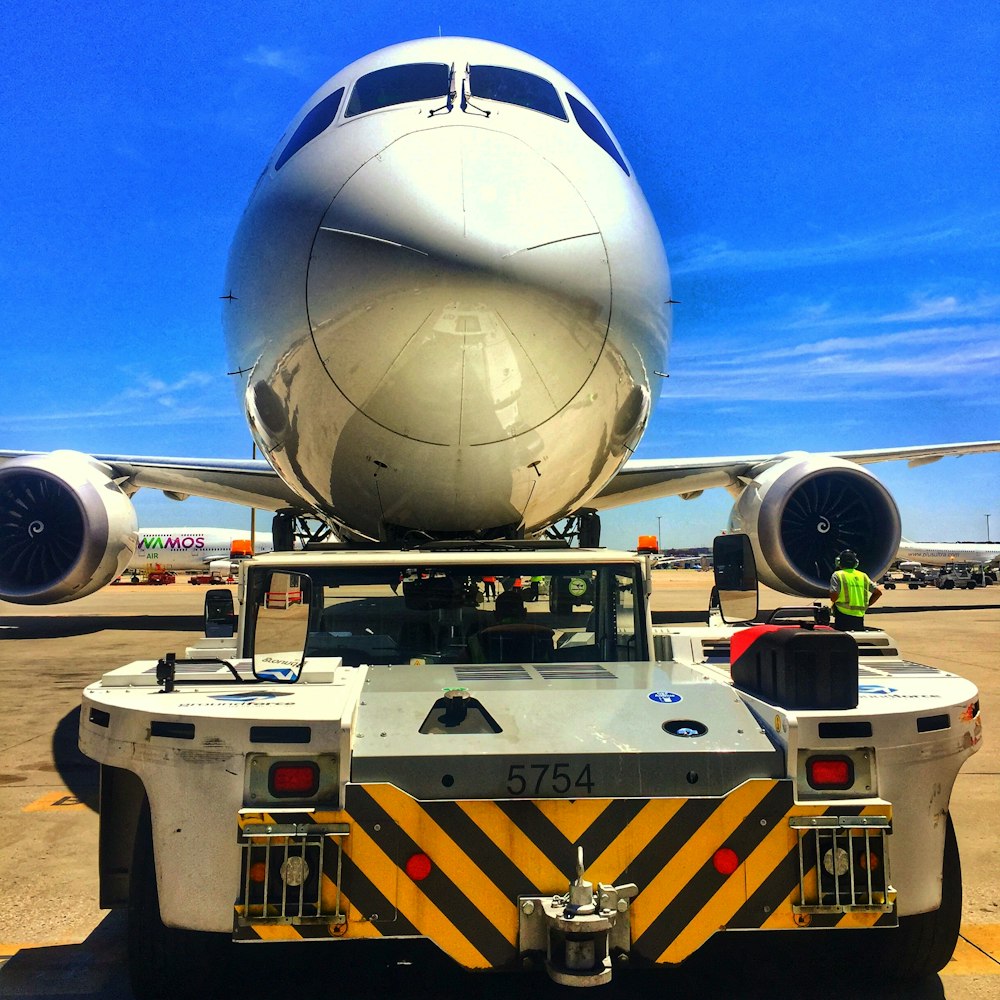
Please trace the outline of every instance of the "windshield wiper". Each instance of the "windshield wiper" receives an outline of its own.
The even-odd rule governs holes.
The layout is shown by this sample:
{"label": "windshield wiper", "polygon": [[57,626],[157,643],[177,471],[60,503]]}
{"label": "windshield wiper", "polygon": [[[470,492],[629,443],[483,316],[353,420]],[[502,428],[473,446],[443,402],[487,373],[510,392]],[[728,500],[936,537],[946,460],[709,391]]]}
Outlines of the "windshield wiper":
{"label": "windshield wiper", "polygon": [[452,111],[456,92],[454,86],[454,78],[455,72],[453,62],[450,67],[447,98],[445,104],[429,112],[429,118],[441,113],[449,113]]}
{"label": "windshield wiper", "polygon": [[[462,111],[468,113],[469,109],[487,118],[491,116],[491,111],[482,108],[472,103],[471,98],[471,85],[467,96],[466,89],[466,78],[463,78],[462,85],[462,98],[460,107]],[[467,66],[466,71],[467,76],[470,71],[470,67]]]}

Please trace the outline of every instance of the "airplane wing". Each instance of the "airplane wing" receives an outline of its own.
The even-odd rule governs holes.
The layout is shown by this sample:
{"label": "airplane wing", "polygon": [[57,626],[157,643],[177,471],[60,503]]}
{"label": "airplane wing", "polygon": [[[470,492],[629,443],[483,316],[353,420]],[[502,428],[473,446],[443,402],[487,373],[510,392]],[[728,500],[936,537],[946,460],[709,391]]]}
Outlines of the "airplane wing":
{"label": "airplane wing", "polygon": [[626,462],[611,482],[589,503],[599,511],[642,501],[672,496],[693,499],[707,489],[719,487],[739,490],[770,467],[791,458],[808,455],[813,459],[836,458],[862,465],[904,460],[912,467],[928,464],[945,457],[994,452],[1000,451],[1000,441],[981,441],[883,449],[821,452],[786,452],[779,454],[749,456],[645,460],[636,459]]}
{"label": "airplane wing", "polygon": [[[182,497],[196,496],[273,510],[302,506],[303,500],[285,484],[265,460],[241,460],[93,455],[88,457],[108,467],[117,483],[128,493],[146,487]],[[691,500],[710,488],[732,488],[737,490],[772,465],[806,453],[788,452],[765,455],[653,460],[634,459],[626,463],[609,484],[589,504],[601,511],[650,499],[677,496]],[[807,453],[814,458],[834,457],[863,465],[904,459],[912,467],[928,464],[944,457],[1000,451],[1000,440],[879,449]],[[31,452],[0,450],[0,466],[12,459],[36,454]]]}
{"label": "airplane wing", "polygon": [[[751,535],[760,580],[788,594],[824,596],[836,552],[847,546],[866,553],[866,571],[877,577],[896,555],[901,533],[899,511],[887,490],[860,465],[901,459],[917,466],[948,456],[1000,451],[1000,440],[883,449],[813,453],[793,451],[769,455],[663,460],[631,460],[589,504],[599,510],[674,495],[691,500],[708,488],[725,487],[735,500],[730,525]],[[11,523],[0,525],[0,547],[8,583],[5,599],[36,605],[76,599],[102,587],[122,571],[131,553],[126,537],[135,532],[135,515],[126,497],[145,487],[178,499],[197,496],[266,509],[303,508],[304,502],[263,460],[223,460],[91,455],[62,450],[44,454],[0,450],[0,469],[20,458],[0,494]],[[36,566],[30,540],[39,538],[42,563]],[[45,531],[48,523],[61,525],[61,532]],[[110,479],[121,491],[105,491]],[[82,519],[80,512],[84,506],[93,518]]]}
{"label": "airplane wing", "polygon": [[[135,457],[115,455],[89,455],[90,459],[108,467],[112,477],[128,494],[142,488],[160,490],[179,499],[195,496],[252,506],[263,509],[277,510],[287,507],[302,507],[304,501],[288,488],[265,460],[226,460],[156,457]],[[37,453],[18,451],[0,451],[0,466],[12,459],[29,456]]]}

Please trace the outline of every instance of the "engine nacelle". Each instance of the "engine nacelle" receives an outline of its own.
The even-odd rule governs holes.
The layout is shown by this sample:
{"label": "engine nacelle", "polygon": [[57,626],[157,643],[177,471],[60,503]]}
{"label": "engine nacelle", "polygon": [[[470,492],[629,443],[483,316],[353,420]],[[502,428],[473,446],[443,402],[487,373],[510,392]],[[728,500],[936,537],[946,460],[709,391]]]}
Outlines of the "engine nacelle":
{"label": "engine nacelle", "polygon": [[730,517],[730,529],[747,533],[751,538],[760,581],[782,593],[818,597],[827,595],[836,557],[845,548],[857,552],[861,569],[874,579],[882,574],[896,555],[901,537],[901,523],[897,505],[888,490],[867,469],[843,459],[794,453],[757,476],[740,495]]}
{"label": "engine nacelle", "polygon": [[108,584],[123,571],[137,548],[137,518],[130,499],[110,477],[110,471],[84,454],[68,451],[58,451],[45,455],[21,457],[0,466],[0,599],[15,603],[36,605],[60,603],[81,598]]}

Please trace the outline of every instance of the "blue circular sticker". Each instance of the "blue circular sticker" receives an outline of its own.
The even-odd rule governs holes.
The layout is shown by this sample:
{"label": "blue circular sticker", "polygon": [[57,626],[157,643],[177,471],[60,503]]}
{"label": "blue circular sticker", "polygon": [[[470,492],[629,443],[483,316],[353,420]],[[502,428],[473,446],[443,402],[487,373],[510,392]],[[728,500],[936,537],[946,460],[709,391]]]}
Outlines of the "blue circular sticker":
{"label": "blue circular sticker", "polygon": [[674,704],[682,701],[682,696],[673,692],[665,691],[656,691],[649,694],[649,699],[655,702],[666,704]]}

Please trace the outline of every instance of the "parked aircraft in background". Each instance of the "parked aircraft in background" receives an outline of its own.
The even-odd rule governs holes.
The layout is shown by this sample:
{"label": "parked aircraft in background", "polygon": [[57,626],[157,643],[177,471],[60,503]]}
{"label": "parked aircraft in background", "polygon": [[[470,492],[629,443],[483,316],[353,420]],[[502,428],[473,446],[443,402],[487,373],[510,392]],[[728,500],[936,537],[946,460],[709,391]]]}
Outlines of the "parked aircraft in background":
{"label": "parked aircraft in background", "polygon": [[902,458],[916,465],[949,455],[1000,450],[997,441],[809,454],[796,452],[698,459],[630,461],[660,389],[670,335],[672,302],[666,257],[654,219],[622,149],[595,107],[567,77],[522,51],[472,38],[431,38],[388,47],[356,61],[325,83],[299,112],[264,168],[236,233],[222,297],[228,348],[250,430],[266,462],[0,451],[0,598],[32,605],[80,598],[114,579],[134,555],[136,522],[130,496],[142,487],[225,500],[277,511],[273,535],[278,548],[290,547],[296,517],[317,517],[344,539],[398,544],[436,538],[504,538],[575,532],[584,545],[599,540],[595,511],[664,496],[696,497],[707,488],[724,487],[736,498],[729,526],[751,536],[762,581],[787,593],[824,596],[837,552],[849,546],[864,554],[864,569],[878,576],[894,558],[900,538],[900,515],[890,492],[863,466]]}
{"label": "parked aircraft in background", "polygon": [[944,566],[954,564],[965,564],[986,566],[1000,560],[1000,543],[954,543],[914,541],[902,538],[895,559],[925,566]]}
{"label": "parked aircraft in background", "polygon": [[152,528],[139,530],[136,551],[123,572],[127,573],[143,569],[160,569],[173,571],[202,570],[213,568],[225,569],[228,576],[230,564],[250,555],[273,551],[271,533],[255,533],[253,553],[249,533],[246,529],[200,528],[181,527],[177,528]]}

